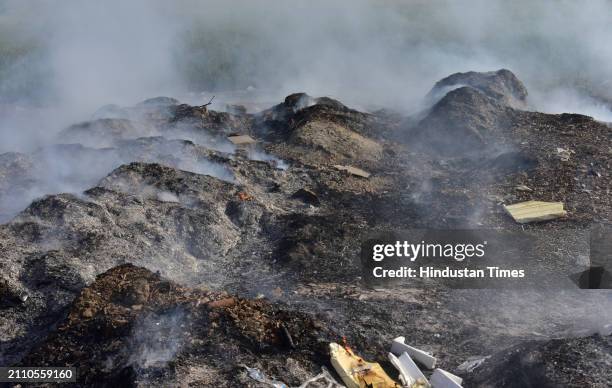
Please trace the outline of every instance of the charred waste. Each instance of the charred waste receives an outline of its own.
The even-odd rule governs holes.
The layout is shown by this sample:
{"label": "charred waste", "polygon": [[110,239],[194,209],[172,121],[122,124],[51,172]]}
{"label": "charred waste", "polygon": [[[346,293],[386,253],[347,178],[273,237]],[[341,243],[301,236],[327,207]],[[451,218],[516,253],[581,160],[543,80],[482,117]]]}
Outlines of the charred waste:
{"label": "charred waste", "polygon": [[[237,105],[224,112],[159,96],[130,107],[104,106],[89,121],[76,124],[59,133],[54,143],[30,152],[0,154],[0,321],[0,365],[75,366],[79,371],[79,386],[261,386],[248,375],[245,365],[294,387],[330,366],[327,344],[342,339],[390,372],[393,368],[386,359],[388,341],[400,335],[435,354],[441,367],[462,377],[467,387],[606,387],[612,382],[610,294],[575,291],[448,290],[433,283],[419,289],[370,289],[361,283],[359,244],[370,233],[387,229],[483,227],[526,231],[538,238],[543,259],[554,263],[562,255],[580,257],[588,248],[581,242],[592,224],[610,224],[612,171],[611,134],[608,124],[578,114],[547,114],[527,110],[527,89],[511,71],[457,73],[437,82],[427,97],[429,107],[411,117],[382,110],[364,113],[331,98],[294,93],[278,104],[255,113]],[[502,205],[534,199],[563,202],[568,216],[544,223],[518,225],[504,211]],[[459,368],[467,360],[485,358],[473,368]]]}

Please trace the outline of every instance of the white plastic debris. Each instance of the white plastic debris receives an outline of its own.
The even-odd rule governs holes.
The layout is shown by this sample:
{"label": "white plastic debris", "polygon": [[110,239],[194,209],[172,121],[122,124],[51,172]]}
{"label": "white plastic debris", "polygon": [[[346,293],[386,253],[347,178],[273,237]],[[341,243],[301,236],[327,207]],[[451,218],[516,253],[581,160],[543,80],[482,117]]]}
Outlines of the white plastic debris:
{"label": "white plastic debris", "polygon": [[[326,384],[326,388],[345,388],[344,386],[338,383],[327,369],[323,366],[321,373],[309,379],[296,388],[308,388],[311,384],[316,383],[319,387],[322,379]],[[264,373],[258,369],[249,367],[245,365],[242,365],[247,371],[248,376],[255,381],[268,385],[274,388],[291,388],[281,382],[270,379]]]}
{"label": "white plastic debris", "polygon": [[434,370],[434,371],[430,379],[430,382],[433,388],[462,388],[462,378],[444,370],[438,368]]}
{"label": "white plastic debris", "polygon": [[472,357],[470,358],[466,361],[458,366],[457,369],[461,371],[470,373],[471,372],[477,368],[485,362],[490,356],[485,356],[487,357]]}
{"label": "white plastic debris", "polygon": [[343,388],[345,387],[337,382],[327,369],[327,368],[323,367],[321,373],[308,380],[301,384],[298,388],[305,388],[309,387],[313,383],[320,383],[322,380],[327,383],[326,388]]}
{"label": "white plastic debris", "polygon": [[429,384],[426,378],[418,367],[414,362],[408,353],[404,352],[397,358],[393,353],[389,353],[388,356],[390,361],[400,373],[400,379],[405,386],[412,387],[417,387],[421,386],[428,387]]}
{"label": "white plastic debris", "polygon": [[391,350],[392,353],[398,356],[405,352],[409,354],[412,358],[428,369],[434,369],[436,364],[436,358],[430,354],[424,351],[410,346],[405,343],[405,337],[400,336],[394,339],[392,343]]}
{"label": "white plastic debris", "polygon": [[259,370],[255,368],[251,368],[247,366],[243,365],[243,366],[247,371],[249,377],[254,380],[261,383],[266,384],[274,388],[289,388],[284,383],[272,380],[267,377],[264,373]]}

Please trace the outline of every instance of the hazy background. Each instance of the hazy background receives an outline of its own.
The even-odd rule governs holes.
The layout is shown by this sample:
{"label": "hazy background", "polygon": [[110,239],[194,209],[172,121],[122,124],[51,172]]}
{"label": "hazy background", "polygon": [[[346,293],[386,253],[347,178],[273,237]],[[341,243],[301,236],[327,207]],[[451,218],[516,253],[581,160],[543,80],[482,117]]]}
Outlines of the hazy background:
{"label": "hazy background", "polygon": [[148,97],[164,94],[205,103],[213,92],[251,90],[243,96],[273,102],[294,91],[305,91],[314,95],[331,95],[357,107],[385,106],[412,112],[435,81],[455,71],[511,69],[528,85],[532,104],[540,110],[582,112],[612,122],[612,114],[604,101],[612,98],[612,2],[604,0],[578,1],[384,1],[182,0],[170,2],[153,0],[105,1],[50,0],[44,1],[0,0],[0,152],[43,140],[55,128],[89,117],[97,107],[110,103],[131,104]]}

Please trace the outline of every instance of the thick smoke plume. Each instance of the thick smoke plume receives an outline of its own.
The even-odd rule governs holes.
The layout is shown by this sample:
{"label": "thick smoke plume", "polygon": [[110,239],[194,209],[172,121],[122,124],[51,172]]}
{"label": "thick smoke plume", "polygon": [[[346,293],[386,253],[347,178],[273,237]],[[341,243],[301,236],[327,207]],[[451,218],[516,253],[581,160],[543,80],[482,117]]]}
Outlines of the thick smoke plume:
{"label": "thick smoke plume", "polygon": [[[582,111],[607,117],[610,94],[612,47],[608,44],[612,31],[612,3],[602,0],[585,3],[565,1],[492,1],[476,0],[466,3],[447,1],[313,1],[302,3],[268,0],[254,2],[245,0],[122,1],[48,1],[33,6],[17,0],[5,0],[0,3],[0,48],[3,58],[0,71],[0,94],[3,101],[24,101],[64,107],[63,116],[79,117],[107,103],[129,104],[157,94],[182,95],[193,91],[196,100],[202,91],[251,89],[253,94],[276,101],[282,96],[300,89],[314,95],[332,95],[352,104],[364,106],[377,105],[412,110],[435,81],[453,72],[471,70],[511,69],[526,83],[536,107],[553,111]],[[592,109],[588,101],[596,101],[601,109]],[[2,127],[3,141],[9,128]]]}

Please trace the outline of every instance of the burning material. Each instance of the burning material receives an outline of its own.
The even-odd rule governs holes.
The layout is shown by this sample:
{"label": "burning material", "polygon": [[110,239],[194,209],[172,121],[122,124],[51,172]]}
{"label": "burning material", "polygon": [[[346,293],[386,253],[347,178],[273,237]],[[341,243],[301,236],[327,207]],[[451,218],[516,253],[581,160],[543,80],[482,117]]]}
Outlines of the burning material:
{"label": "burning material", "polygon": [[436,358],[424,351],[410,346],[405,343],[405,338],[400,336],[394,339],[392,345],[390,352],[400,357],[403,353],[407,353],[409,355],[422,365],[428,369],[434,369],[436,364]]}
{"label": "burning material", "polygon": [[564,210],[564,206],[562,202],[528,201],[511,205],[504,205],[504,210],[517,222],[522,224],[531,222],[546,221],[566,216],[567,212]]}
{"label": "burning material", "polygon": [[239,199],[242,201],[251,201],[255,198],[253,196],[245,192],[240,192],[237,194]]}
{"label": "burning material", "polygon": [[338,170],[347,172],[348,174],[356,176],[365,178],[369,178],[371,175],[370,173],[361,169],[351,166],[338,165],[334,165],[334,167]]}
{"label": "burning material", "polygon": [[238,146],[244,146],[251,145],[255,143],[256,143],[255,139],[247,135],[231,135],[233,136],[228,136],[227,139],[235,145]]}
{"label": "burning material", "polygon": [[344,383],[349,388],[360,388],[366,386],[376,388],[399,388],[400,386],[390,378],[378,363],[367,362],[357,355],[347,346],[342,346],[336,343],[330,343],[329,345],[332,364]]}

